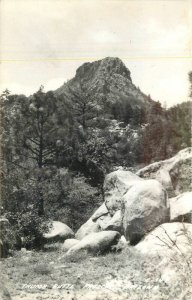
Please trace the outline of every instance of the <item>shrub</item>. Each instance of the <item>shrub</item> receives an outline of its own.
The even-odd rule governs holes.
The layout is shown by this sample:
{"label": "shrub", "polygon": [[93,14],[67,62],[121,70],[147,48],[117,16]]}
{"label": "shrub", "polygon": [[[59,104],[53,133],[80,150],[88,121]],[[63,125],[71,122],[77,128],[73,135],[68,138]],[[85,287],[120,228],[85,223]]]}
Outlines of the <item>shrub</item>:
{"label": "shrub", "polygon": [[68,190],[67,195],[63,195],[63,198],[51,203],[51,201],[47,204],[46,208],[46,212],[52,219],[60,221],[66,224],[75,231],[84,223],[88,220],[96,208],[97,209],[103,202],[102,196],[98,189],[99,188],[94,187],[87,183],[85,177],[81,176],[77,176],[73,179],[73,183]]}
{"label": "shrub", "polygon": [[1,218],[0,223],[0,242],[1,246],[0,255],[2,257],[6,257],[8,254],[10,249],[11,250],[17,249],[17,250],[21,249],[21,240],[17,234],[10,225],[9,221],[5,218]]}
{"label": "shrub", "polygon": [[25,247],[28,249],[40,249],[42,248],[44,244],[43,233],[47,231],[48,229],[47,221],[49,221],[44,217],[39,217],[36,211],[29,210],[31,211],[27,211],[20,213],[7,213],[7,216],[14,230],[18,236],[22,238],[23,247]]}

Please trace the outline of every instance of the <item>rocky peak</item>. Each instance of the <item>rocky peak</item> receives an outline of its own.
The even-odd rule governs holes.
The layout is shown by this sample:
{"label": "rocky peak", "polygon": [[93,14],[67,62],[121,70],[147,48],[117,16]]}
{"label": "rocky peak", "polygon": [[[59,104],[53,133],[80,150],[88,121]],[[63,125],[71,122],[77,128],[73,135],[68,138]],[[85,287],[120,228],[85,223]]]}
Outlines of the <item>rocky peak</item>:
{"label": "rocky peak", "polygon": [[85,63],[77,69],[75,78],[77,79],[82,78],[92,78],[96,76],[102,77],[107,75],[108,76],[116,74],[120,75],[131,81],[130,71],[129,70],[122,61],[118,58],[110,57],[108,57],[101,60]]}
{"label": "rocky peak", "polygon": [[131,78],[131,74],[129,70],[122,61],[122,60],[116,57],[107,57],[97,61],[85,63],[77,69],[75,77],[70,80],[58,89],[55,92],[59,95],[66,95],[66,97],[70,99],[71,90],[78,90],[80,86],[87,90],[90,93],[98,99],[98,102],[106,103],[106,105],[115,103],[120,102],[127,102],[134,110],[137,105],[139,109],[147,102],[147,98],[133,83]]}

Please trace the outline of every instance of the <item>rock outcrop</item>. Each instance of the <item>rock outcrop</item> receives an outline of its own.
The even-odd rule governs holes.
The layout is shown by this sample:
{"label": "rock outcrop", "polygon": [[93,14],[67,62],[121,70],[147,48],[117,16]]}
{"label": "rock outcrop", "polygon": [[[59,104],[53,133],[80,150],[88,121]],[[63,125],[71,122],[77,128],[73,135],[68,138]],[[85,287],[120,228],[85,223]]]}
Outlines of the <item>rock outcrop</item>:
{"label": "rock outcrop", "polygon": [[192,151],[189,156],[190,157],[182,158],[176,162],[169,172],[170,174],[173,185],[174,191],[175,189],[175,194],[178,195],[185,192],[190,191],[192,191]]}
{"label": "rock outcrop", "polygon": [[104,195],[105,201],[96,211],[87,222],[80,227],[75,236],[79,240],[92,233],[108,230],[113,230],[125,235],[126,239],[132,244],[136,244],[143,237],[156,227],[164,223],[171,221],[182,221],[191,222],[191,201],[187,200],[191,195],[190,193],[170,199],[171,211],[171,217],[170,214],[168,195],[173,196],[183,190],[190,191],[191,187],[191,175],[190,177],[191,167],[190,163],[192,156],[190,147],[181,151],[173,157],[164,161],[154,163],[140,170],[135,175],[131,172],[120,169],[110,173],[105,177],[104,186]]}
{"label": "rock outcrop", "polygon": [[99,224],[95,222],[92,221],[92,218],[91,218],[79,228],[75,235],[75,238],[79,240],[82,240],[83,238],[91,233],[98,232],[101,230]]}
{"label": "rock outcrop", "polygon": [[150,178],[159,180],[163,185],[167,189],[169,197],[173,197],[181,193],[186,192],[192,190],[192,167],[191,169],[192,161],[192,148],[190,147],[179,152],[173,157],[169,159],[162,161],[156,162],[145,167],[141,169],[137,172],[137,175],[143,178]]}
{"label": "rock outcrop", "polygon": [[184,223],[174,222],[172,223],[166,223],[161,225],[156,228],[151,232],[139,243],[135,247],[138,251],[144,255],[155,256],[157,255],[163,257],[169,257],[175,253],[183,255],[187,253],[190,253],[191,249],[192,239],[192,224]]}
{"label": "rock outcrop", "polygon": [[121,210],[117,210],[113,216],[111,216],[104,202],[93,214],[88,221],[81,226],[78,230],[75,235],[75,238],[79,240],[83,239],[86,236],[91,233],[98,232],[105,230],[110,230],[115,231],[122,232],[122,219]]}
{"label": "rock outcrop", "polygon": [[103,230],[112,230],[117,231],[121,233],[122,231],[122,215],[121,210],[117,210],[119,211],[116,211],[114,215],[112,216],[114,217],[110,217],[109,221],[107,222],[105,226],[103,226]]}
{"label": "rock outcrop", "polygon": [[129,171],[118,170],[108,174],[105,178],[104,185],[104,190],[105,204],[111,216],[112,216],[116,213],[115,212],[121,209],[122,202],[122,198],[133,185],[137,182],[141,182],[142,180],[141,178]]}
{"label": "rock outcrop", "polygon": [[192,192],[186,192],[176,197],[169,199],[170,207],[170,217],[171,221],[175,221],[192,223]]}
{"label": "rock outcrop", "polygon": [[74,233],[70,227],[69,227],[65,224],[61,222],[57,221],[52,221],[50,224],[50,228],[48,232],[49,233],[44,233],[43,238],[44,236],[45,242],[49,243],[56,242],[65,242],[63,241],[69,238],[73,238],[74,237]]}
{"label": "rock outcrop", "polygon": [[163,187],[158,181],[154,180],[146,180],[134,184],[129,190],[123,198],[124,204],[122,208],[123,222],[124,234],[127,240],[132,244],[136,244],[143,236],[156,227],[161,224],[165,222],[169,219],[169,213],[167,197],[167,193]]}
{"label": "rock outcrop", "polygon": [[75,235],[76,239],[82,240],[80,239],[84,238],[87,235],[94,232],[98,232],[102,230],[103,228],[103,226],[101,226],[110,220],[110,219],[108,210],[105,205],[105,203],[103,203],[93,214],[88,221],[81,226],[78,230]]}
{"label": "rock outcrop", "polygon": [[113,57],[106,57],[104,59],[92,62],[85,63],[77,69],[75,77],[65,83],[58,89],[54,92],[58,95],[66,95],[66,97],[71,97],[70,90],[76,90],[82,83],[86,83],[86,92],[89,92],[93,97],[97,97],[98,101],[103,105],[103,100],[107,103],[113,103],[124,97],[131,106],[134,111],[137,103],[137,109],[146,105],[151,105],[151,104],[147,96],[138,89],[132,82],[131,75],[129,70],[119,58]]}
{"label": "rock outcrop", "polygon": [[106,251],[110,250],[112,246],[117,244],[121,236],[119,232],[115,231],[102,231],[100,232],[92,233],[84,237],[81,241],[71,248],[69,250],[66,255],[70,255],[82,251],[86,251],[95,254],[103,253]]}
{"label": "rock outcrop", "polygon": [[157,180],[161,183],[166,190],[169,196],[170,197],[174,195],[175,195],[175,193],[172,182],[171,177],[168,170],[165,168],[160,168],[157,172],[155,178]]}
{"label": "rock outcrop", "polygon": [[91,217],[92,221],[94,222],[101,217],[108,214],[109,213],[107,208],[104,202],[94,213]]}

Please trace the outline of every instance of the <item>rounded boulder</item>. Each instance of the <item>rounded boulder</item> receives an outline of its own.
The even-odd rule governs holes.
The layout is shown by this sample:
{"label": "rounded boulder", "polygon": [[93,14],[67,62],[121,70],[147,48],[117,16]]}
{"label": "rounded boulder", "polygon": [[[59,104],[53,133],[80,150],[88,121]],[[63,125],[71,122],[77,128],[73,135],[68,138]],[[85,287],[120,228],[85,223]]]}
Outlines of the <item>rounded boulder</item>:
{"label": "rounded boulder", "polygon": [[167,193],[163,187],[158,181],[154,180],[144,180],[144,181],[136,183],[126,194],[123,198],[122,214],[123,218],[123,224],[124,234],[127,240],[132,244],[136,244],[143,236],[156,227],[161,224],[165,222],[169,219],[169,211],[167,199]]}
{"label": "rounded boulder", "polygon": [[98,232],[92,233],[83,238],[80,242],[68,250],[67,255],[69,255],[80,252],[81,251],[86,251],[94,254],[98,254],[102,253],[111,249],[111,247],[117,244],[121,236],[119,232],[115,231],[100,231],[102,232]]}
{"label": "rounded boulder", "polygon": [[135,183],[139,181],[140,182],[144,180],[141,178],[129,171],[119,170],[113,172],[108,174],[105,178],[104,185],[104,190],[105,204],[111,216],[112,216],[116,213],[115,212],[121,209],[122,199],[122,198]]}
{"label": "rounded boulder", "polygon": [[49,243],[56,242],[65,242],[63,241],[69,238],[73,238],[74,237],[74,233],[70,227],[63,223],[59,221],[52,221],[49,226],[50,226],[50,228],[48,232],[43,234],[45,241],[45,242]]}

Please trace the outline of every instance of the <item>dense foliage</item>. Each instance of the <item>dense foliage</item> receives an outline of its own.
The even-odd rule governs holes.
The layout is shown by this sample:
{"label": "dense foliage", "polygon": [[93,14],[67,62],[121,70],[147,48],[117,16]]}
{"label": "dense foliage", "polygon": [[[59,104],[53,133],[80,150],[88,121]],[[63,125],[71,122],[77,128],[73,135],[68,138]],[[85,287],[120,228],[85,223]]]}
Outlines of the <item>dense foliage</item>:
{"label": "dense foliage", "polygon": [[[75,230],[85,221],[95,208],[102,203],[102,185],[105,174],[120,165],[129,168],[136,168],[140,165],[167,158],[173,155],[182,148],[190,146],[191,132],[191,102],[186,102],[166,110],[162,108],[161,104],[145,96],[146,101],[141,103],[137,100],[137,96],[125,96],[113,91],[113,101],[109,101],[110,97],[105,99],[98,91],[92,94],[85,80],[77,84],[69,85],[66,93],[43,92],[43,86],[29,98],[22,95],[11,95],[7,89],[1,96],[1,132],[3,160],[2,186],[3,212],[8,212],[20,217],[22,225],[21,234],[30,239],[34,243],[33,239],[45,218],[53,218],[65,222]],[[30,233],[28,228],[34,224],[34,232]],[[109,94],[109,89],[104,84],[104,88]]]}

